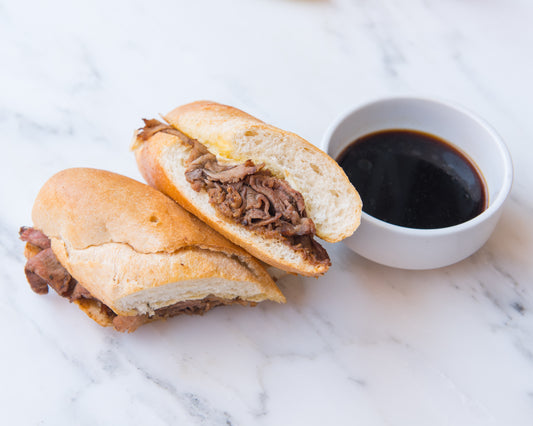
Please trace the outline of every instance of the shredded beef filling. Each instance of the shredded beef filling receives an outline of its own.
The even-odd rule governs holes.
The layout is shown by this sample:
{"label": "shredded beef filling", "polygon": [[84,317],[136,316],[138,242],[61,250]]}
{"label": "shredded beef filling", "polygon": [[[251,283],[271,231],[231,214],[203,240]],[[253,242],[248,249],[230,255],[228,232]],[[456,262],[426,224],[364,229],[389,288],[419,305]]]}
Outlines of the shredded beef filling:
{"label": "shredded beef filling", "polygon": [[159,319],[166,319],[174,316],[183,314],[192,315],[201,315],[213,308],[220,305],[239,304],[246,306],[256,306],[255,302],[247,302],[240,299],[223,299],[210,295],[202,299],[196,300],[188,300],[180,302],[155,310],[153,316],[147,315],[149,314],[132,316],[116,316],[113,320],[113,325],[116,330],[122,332],[126,331],[130,332],[133,331],[141,325]]}
{"label": "shredded beef filling", "polygon": [[34,255],[30,255],[25,267],[26,276],[33,291],[39,294],[48,294],[48,287],[52,288],[61,296],[66,298],[71,302],[75,301],[90,302],[99,309],[101,313],[107,316],[117,331],[124,332],[132,332],[145,323],[160,319],[164,319],[182,314],[195,315],[201,315],[216,306],[232,304],[250,305],[255,306],[255,302],[249,303],[238,298],[232,300],[219,298],[211,295],[199,300],[189,300],[180,302],[155,310],[151,316],[147,314],[131,316],[118,315],[102,302],[91,295],[89,291],[79,284],[60,263],[50,247],[50,241],[46,235],[39,230],[29,227],[22,227],[19,231],[20,239],[31,245]]}
{"label": "shredded beef filling", "polygon": [[156,120],[145,120],[145,126],[139,137],[146,140],[158,132],[173,134],[191,146],[191,150],[187,162],[186,178],[195,191],[207,190],[211,204],[224,216],[269,238],[279,239],[294,249],[304,254],[305,258],[317,265],[330,265],[330,260],[326,250],[313,239],[317,231],[311,218],[307,217],[303,196],[284,180],[276,177],[261,164],[257,165],[250,160],[238,165],[227,165],[219,163],[215,155],[209,152],[205,146],[198,141],[167,125]]}

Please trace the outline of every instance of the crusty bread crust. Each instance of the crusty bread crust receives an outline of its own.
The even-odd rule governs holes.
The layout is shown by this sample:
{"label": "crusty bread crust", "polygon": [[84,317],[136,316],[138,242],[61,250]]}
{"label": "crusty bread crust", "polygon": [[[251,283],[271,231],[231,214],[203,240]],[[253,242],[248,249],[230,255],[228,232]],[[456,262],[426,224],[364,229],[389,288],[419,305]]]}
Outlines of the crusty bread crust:
{"label": "crusty bread crust", "polygon": [[[51,239],[52,249],[60,262],[90,293],[120,315],[133,315],[143,313],[184,300],[203,298],[206,291],[228,299],[238,298],[255,302],[264,300],[285,301],[283,296],[261,264],[247,253],[224,238],[160,192],[132,179],[106,171],[91,169],[67,169],[55,175],[43,186],[36,199],[32,213],[34,226],[42,231]],[[198,286],[190,286],[190,282],[197,282]],[[144,299],[135,296],[142,293]]]}
{"label": "crusty bread crust", "polygon": [[[359,224],[362,204],[359,196],[340,167],[326,154],[295,134],[278,129],[265,123],[238,109],[208,101],[200,101],[178,107],[164,117],[170,125],[191,137],[198,140],[223,161],[238,163],[251,159],[257,164],[264,163],[267,169],[275,175],[288,181],[291,186],[303,195],[308,216],[313,219],[319,237],[330,242],[338,241],[352,234]],[[133,145],[139,169],[147,182],[167,195],[229,239],[266,263],[287,271],[309,276],[319,276],[327,271],[328,265],[316,265],[280,241],[265,238],[261,235],[220,215],[209,203],[207,194],[203,191],[196,193],[184,179],[186,166],[183,161],[191,147],[176,136],[160,131],[145,141],[135,136]]]}
{"label": "crusty bread crust", "polygon": [[[267,238],[225,218],[221,216],[209,202],[206,192],[196,193],[185,179],[183,167],[175,173],[171,172],[173,168],[179,167],[180,160],[172,158],[171,152],[186,158],[189,147],[176,136],[163,133],[157,133],[139,148],[135,151],[139,169],[148,183],[172,198],[179,204],[230,240],[245,249],[254,256],[268,264],[286,271],[307,276],[318,276],[323,274],[329,269],[327,265],[310,263],[301,253],[294,250],[281,241]],[[168,167],[165,163],[166,158],[172,159],[172,166]]]}
{"label": "crusty bread crust", "polygon": [[81,249],[110,242],[121,242],[131,245],[136,251],[144,253],[165,252],[173,252],[185,246],[215,247],[233,253],[238,249],[217,233],[155,189],[125,176],[102,170],[83,168],[75,168],[61,171],[50,178],[40,190],[33,206],[32,217],[35,226],[49,237],[61,238],[74,248]]}
{"label": "crusty bread crust", "polygon": [[291,186],[303,195],[308,216],[314,221],[318,237],[329,242],[337,242],[353,234],[360,222],[362,203],[359,195],[340,166],[324,152],[296,134],[272,126],[236,108],[209,101],[198,101],[175,108],[164,117],[167,122],[190,137],[198,140],[219,157],[236,162],[243,162],[251,158],[256,164],[264,163],[269,170],[279,177],[286,179]]}

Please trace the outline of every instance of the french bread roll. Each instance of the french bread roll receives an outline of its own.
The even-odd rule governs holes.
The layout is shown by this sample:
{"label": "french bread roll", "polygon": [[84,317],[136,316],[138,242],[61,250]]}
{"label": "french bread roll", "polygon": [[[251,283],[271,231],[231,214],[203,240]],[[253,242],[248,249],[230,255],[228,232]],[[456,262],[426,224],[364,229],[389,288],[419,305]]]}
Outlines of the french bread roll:
{"label": "french bread roll", "polygon": [[359,225],[362,205],[359,195],[348,179],[344,172],[332,158],[297,135],[267,124],[236,108],[207,101],[199,101],[176,108],[164,117],[167,124],[159,123],[155,120],[146,120],[145,128],[135,133],[132,149],[135,153],[139,169],[148,183],[166,194],[229,239],[266,263],[287,271],[309,276],[317,276],[326,272],[329,267],[329,261],[317,261],[302,250],[295,249],[282,238],[273,238],[253,227],[246,226],[223,214],[212,201],[207,190],[195,190],[186,176],[191,160],[191,139],[200,143],[224,165],[238,165],[250,160],[276,178],[285,182],[302,196],[305,204],[305,216],[313,220],[317,236],[329,242],[337,242],[351,235]]}
{"label": "french bread roll", "polygon": [[[38,193],[32,212],[33,227],[48,237],[54,254],[59,262],[77,282],[95,299],[113,312],[111,318],[87,297],[74,300],[88,315],[102,325],[116,325],[116,317],[142,316],[144,323],[158,317],[158,310],[175,306],[201,304],[200,313],[219,304],[253,304],[268,300],[284,303],[285,298],[261,264],[249,254],[223,237],[157,190],[127,177],[101,170],[91,169],[67,169],[51,177]],[[25,252],[29,259],[37,254],[30,243]]]}

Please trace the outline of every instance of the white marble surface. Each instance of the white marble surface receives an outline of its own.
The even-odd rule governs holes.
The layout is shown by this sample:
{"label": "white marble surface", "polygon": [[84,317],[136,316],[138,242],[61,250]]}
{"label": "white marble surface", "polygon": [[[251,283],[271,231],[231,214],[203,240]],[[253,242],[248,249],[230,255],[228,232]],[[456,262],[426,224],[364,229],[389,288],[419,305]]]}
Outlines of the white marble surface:
{"label": "white marble surface", "polygon": [[[0,338],[0,411],[3,424],[82,425],[110,424],[289,425],[533,425],[533,147],[533,3],[529,1],[354,0],[308,1],[273,0],[207,1],[0,1],[0,120],[2,164],[0,171]],[[421,95],[454,101],[476,111],[494,125],[507,142],[515,163],[515,185],[497,231],[482,250],[464,262],[440,270],[413,272],[385,268],[360,258],[341,245],[327,245],[334,263],[329,273],[318,280],[289,276],[279,282],[289,302],[285,305],[265,304],[253,309],[234,307],[217,308],[201,318],[185,317],[147,325],[129,336],[99,327],[55,294],[40,296],[31,292],[23,273],[22,243],[17,239],[18,226],[30,224],[30,212],[37,190],[52,173],[73,166],[98,167],[141,178],[128,148],[133,129],[140,125],[140,120],[189,101],[206,98],[238,106],[275,125],[295,131],[318,145],[329,122],[349,106],[389,95]]]}

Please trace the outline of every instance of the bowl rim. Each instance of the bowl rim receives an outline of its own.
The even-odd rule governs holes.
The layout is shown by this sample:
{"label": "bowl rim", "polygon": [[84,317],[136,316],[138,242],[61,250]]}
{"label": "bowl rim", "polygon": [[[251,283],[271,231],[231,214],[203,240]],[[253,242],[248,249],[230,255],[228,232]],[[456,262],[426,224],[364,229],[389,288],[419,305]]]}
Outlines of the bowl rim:
{"label": "bowl rim", "polygon": [[484,119],[472,111],[454,102],[433,98],[413,96],[394,96],[392,97],[384,97],[362,103],[349,108],[337,116],[328,127],[321,141],[321,149],[330,155],[330,147],[333,134],[346,119],[359,110],[378,104],[393,102],[412,102],[429,103],[437,106],[455,110],[480,125],[496,143],[499,154],[503,161],[503,180],[495,197],[489,202],[489,206],[480,214],[466,222],[448,227],[431,229],[410,228],[392,224],[376,218],[363,211],[361,215],[362,220],[370,223],[374,226],[399,234],[414,236],[436,236],[453,234],[469,230],[488,220],[499,211],[511,191],[513,180],[513,165],[510,153],[503,139],[495,129]]}

